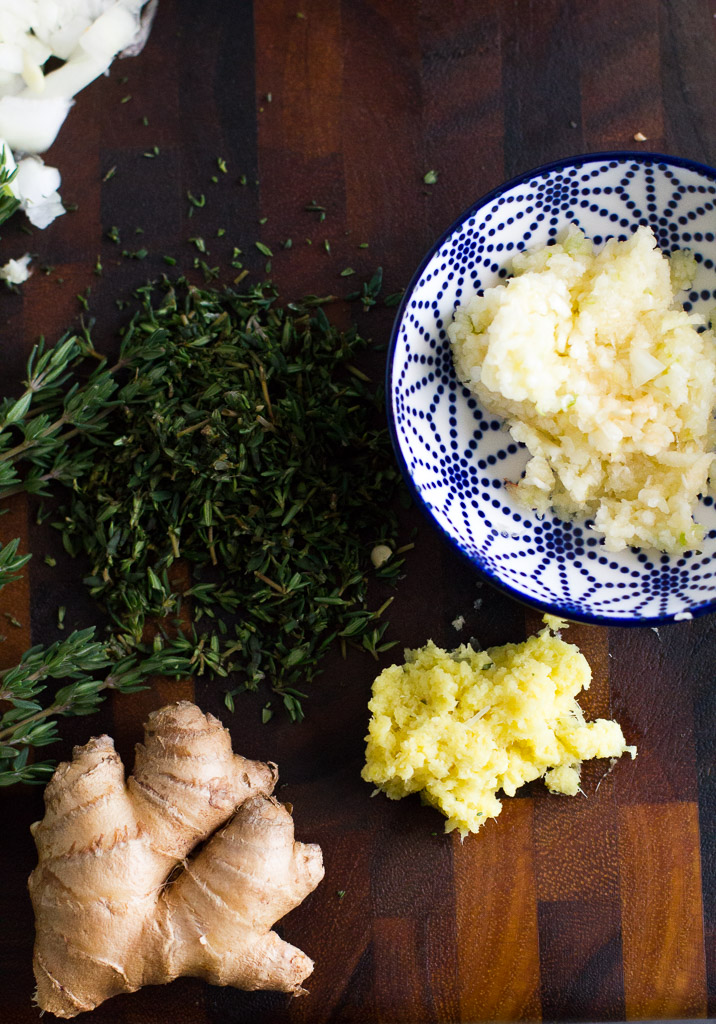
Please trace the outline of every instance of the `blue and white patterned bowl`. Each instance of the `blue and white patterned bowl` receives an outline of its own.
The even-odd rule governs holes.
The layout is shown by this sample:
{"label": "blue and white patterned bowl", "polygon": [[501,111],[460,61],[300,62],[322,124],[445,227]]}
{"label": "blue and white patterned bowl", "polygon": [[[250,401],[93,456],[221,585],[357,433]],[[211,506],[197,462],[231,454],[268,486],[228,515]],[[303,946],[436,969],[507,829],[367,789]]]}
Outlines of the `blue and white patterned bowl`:
{"label": "blue and white patterned bowl", "polygon": [[413,496],[450,543],[494,584],[519,600],[571,619],[605,624],[648,625],[690,618],[716,609],[716,507],[711,497],[701,498],[696,516],[707,530],[703,550],[675,555],[632,548],[616,554],[608,552],[587,521],[564,522],[549,514],[541,519],[512,499],[503,483],[520,479],[528,455],[495,418],[482,412],[475,397],[456,379],[446,330],[456,304],[507,275],[506,265],[513,252],[548,241],[573,222],[597,243],[615,235],[623,240],[639,225],[650,224],[663,251],[687,247],[695,253],[699,271],[690,291],[679,296],[685,308],[711,314],[716,303],[716,170],[682,159],[647,153],[608,153],[583,156],[550,164],[516,178],[479,200],[440,238],[422,262],[401,303],[392,334],[387,369],[388,414],[394,448]]}

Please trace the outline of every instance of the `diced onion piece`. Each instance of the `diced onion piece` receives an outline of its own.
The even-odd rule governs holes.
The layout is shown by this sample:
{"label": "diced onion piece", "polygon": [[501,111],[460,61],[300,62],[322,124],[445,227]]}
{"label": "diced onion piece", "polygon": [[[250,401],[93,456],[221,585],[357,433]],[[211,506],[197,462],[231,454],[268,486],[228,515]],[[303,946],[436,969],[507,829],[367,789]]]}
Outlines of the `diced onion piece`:
{"label": "diced onion piece", "polygon": [[7,72],[14,74],[21,74],[23,69],[23,52],[18,46],[10,44],[6,42],[0,42],[0,71]]}
{"label": "diced onion piece", "polygon": [[43,92],[45,83],[44,75],[41,66],[37,63],[33,62],[26,53],[23,64],[22,78],[30,92],[38,95]]}
{"label": "diced onion piece", "polygon": [[98,59],[112,58],[132,42],[139,29],[139,21],[138,16],[120,4],[118,4],[99,16],[79,39],[78,46],[89,55]]}
{"label": "diced onion piece", "polygon": [[32,272],[28,269],[31,258],[30,254],[26,254],[16,260],[11,258],[7,263],[0,267],[0,279],[5,280],[8,285],[18,285],[24,283],[29,277]]}
{"label": "diced onion piece", "polygon": [[23,35],[21,42],[22,48],[27,59],[41,66],[52,56],[52,50],[29,30]]}
{"label": "diced onion piece", "polygon": [[14,151],[37,153],[45,151],[53,142],[72,104],[72,100],[63,96],[39,98],[24,96],[3,96],[0,100],[0,134]]}
{"label": "diced onion piece", "polygon": [[43,229],[57,217],[65,213],[58,190],[61,182],[60,172],[57,168],[45,165],[38,157],[26,157],[17,163],[17,174],[10,186],[21,203],[21,207],[32,224],[37,227]]}
{"label": "diced onion piece", "polygon": [[[67,60],[76,48],[81,34],[91,25],[92,20],[89,14],[76,12],[74,16],[68,17],[69,12],[59,10],[59,4],[40,4],[47,12],[41,18],[41,23],[35,29],[35,33],[51,50],[53,54],[63,60]],[[54,14],[50,8],[55,8]]]}
{"label": "diced onion piece", "polygon": [[1,27],[2,39],[7,40],[15,40],[21,38],[27,30],[34,27],[31,9],[26,0],[18,0],[13,4],[5,0],[2,12]]}
{"label": "diced onion piece", "polygon": [[[98,57],[92,56],[82,51],[77,51],[77,55],[55,70],[45,76],[44,83],[43,98],[50,99],[63,99],[74,96],[107,70],[112,62],[113,55]],[[32,94],[28,89],[20,95],[24,98],[29,98]]]}
{"label": "diced onion piece", "polygon": [[27,87],[21,75],[8,72],[4,72],[0,71],[0,96],[12,95],[16,95],[21,92]]}

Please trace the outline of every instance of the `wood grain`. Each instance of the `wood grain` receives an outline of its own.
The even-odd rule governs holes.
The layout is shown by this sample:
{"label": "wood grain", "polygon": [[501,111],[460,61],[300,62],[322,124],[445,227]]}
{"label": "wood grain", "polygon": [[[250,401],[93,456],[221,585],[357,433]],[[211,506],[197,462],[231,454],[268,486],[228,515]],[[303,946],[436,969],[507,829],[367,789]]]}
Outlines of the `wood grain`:
{"label": "wood grain", "polygon": [[693,678],[693,696],[695,739],[698,770],[699,822],[704,920],[704,937],[707,977],[708,1017],[716,1017],[716,758],[711,751],[716,715],[716,688],[713,683],[707,651],[716,631],[714,616],[698,620],[693,631],[692,664],[699,667]]}
{"label": "wood grain", "polygon": [[619,836],[625,993],[628,1019],[697,1017],[706,1015],[706,985],[702,920],[702,907],[697,808],[693,803],[681,802],[677,804],[643,804],[621,807],[619,811]]}
{"label": "wood grain", "polygon": [[539,903],[539,925],[543,1015],[546,1020],[565,1019],[592,1021],[624,1019],[624,1001],[619,903],[614,899],[587,898],[576,901],[552,901]]}
{"label": "wood grain", "polygon": [[624,4],[618,7],[606,0],[597,0],[590,5],[579,5],[577,39],[578,64],[581,74],[582,124],[590,148],[596,150],[625,149],[635,148],[634,134],[640,133],[645,136],[650,150],[663,151],[665,141],[663,114],[658,0],[645,0],[638,4]]}
{"label": "wood grain", "polygon": [[461,1019],[467,1021],[497,1020],[516,1021],[539,1019],[541,1015],[539,947],[533,837],[532,831],[533,811],[531,800],[505,801],[498,821],[486,824],[478,842],[469,839],[454,848],[455,878],[459,955],[460,1003]]}
{"label": "wood grain", "polygon": [[[225,0],[212,4],[162,0],[147,49],[83,91],[48,159],[62,167],[64,197],[79,208],[28,240],[18,218],[3,226],[2,253],[36,252],[36,272],[19,294],[0,295],[0,391],[17,391],[29,349],[40,333],[53,341],[83,315],[76,296],[88,290],[96,345],[112,353],[126,314],[115,301],[166,270],[165,252],[193,275],[191,236],[204,237],[213,264],[228,265],[236,246],[255,280],[268,273],[257,239],[273,250],[270,272],[285,300],[308,292],[344,296],[382,266],[387,294],[405,287],[427,248],[462,211],[506,178],[546,161],[582,152],[645,147],[716,163],[716,7],[711,0],[441,0]],[[539,781],[524,788],[476,838],[444,837],[442,817],[413,798],[395,803],[376,796],[361,779],[370,685],[378,670],[430,638],[447,649],[475,637],[482,647],[518,640],[541,627],[541,618],[488,586],[413,509],[401,511],[404,540],[415,542],[390,610],[393,648],[379,658],[331,655],[307,702],[308,720],[296,727],[278,715],[265,727],[259,715],[267,694],[246,695],[229,716],[220,682],[158,682],[144,693],[107,702],[96,717],[62,722],[63,741],[47,753],[63,759],[92,733],[108,730],[129,762],[147,712],[168,700],[189,695],[226,721],[241,754],[280,762],[279,796],[293,804],[298,838],[322,844],[327,874],[319,889],[280,925],[281,933],[317,961],[306,998],[212,988],[193,978],[116,999],[84,1018],[94,1024],[354,1024],[716,1017],[716,686],[716,616],[653,630],[620,630],[573,624],[563,637],[581,648],[592,666],[593,684],[579,699],[588,717],[617,717],[639,757],[585,765],[578,798],[551,797]],[[0,594],[0,667],[11,664],[29,644],[57,640],[57,606],[67,606],[67,629],[103,620],[80,582],[84,570],[61,550],[56,532],[37,521],[37,502],[18,499],[0,519],[0,541],[18,536],[34,556],[22,580]],[[28,826],[43,811],[39,790],[0,791],[5,827],[0,852],[0,971],[2,1024],[34,1023],[31,968],[32,921],[24,883],[35,859]],[[367,315],[338,300],[329,312],[342,325],[354,317],[374,343],[366,365],[379,382],[395,310],[380,303]],[[378,585],[370,595],[378,607],[392,592]],[[198,211],[187,200],[188,190],[208,200]],[[325,207],[325,220],[305,208],[313,200]],[[122,255],[142,247],[149,251],[144,261]],[[121,232],[120,246],[106,236],[112,225]],[[422,180],[429,169],[439,172],[433,187]],[[23,625],[11,627],[3,612],[11,611]],[[99,255],[105,273],[92,273]]]}

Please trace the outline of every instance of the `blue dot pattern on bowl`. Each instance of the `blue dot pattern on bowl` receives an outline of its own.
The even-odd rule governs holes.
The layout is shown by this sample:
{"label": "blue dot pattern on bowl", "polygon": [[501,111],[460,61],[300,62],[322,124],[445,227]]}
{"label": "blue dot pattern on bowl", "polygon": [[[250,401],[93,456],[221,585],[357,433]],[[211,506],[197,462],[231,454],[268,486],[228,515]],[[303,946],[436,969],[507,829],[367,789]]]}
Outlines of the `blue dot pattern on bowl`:
{"label": "blue dot pattern on bowl", "polygon": [[388,366],[389,413],[396,452],[416,495],[440,529],[489,578],[518,598],[576,619],[632,625],[679,619],[716,609],[716,508],[710,496],[701,498],[696,517],[706,528],[703,550],[670,557],[652,549],[608,553],[588,521],[564,522],[550,515],[540,519],[513,499],[504,484],[520,479],[528,455],[495,418],[485,413],[455,375],[446,328],[457,304],[508,275],[509,256],[518,250],[547,242],[573,222],[598,244],[610,237],[627,238],[638,225],[650,225],[663,251],[689,247],[695,254],[699,272],[689,291],[678,296],[685,307],[710,315],[716,305],[716,171],[689,162],[648,154],[602,154],[544,167],[498,190],[472,207],[429,254],[404,299],[394,329]]}

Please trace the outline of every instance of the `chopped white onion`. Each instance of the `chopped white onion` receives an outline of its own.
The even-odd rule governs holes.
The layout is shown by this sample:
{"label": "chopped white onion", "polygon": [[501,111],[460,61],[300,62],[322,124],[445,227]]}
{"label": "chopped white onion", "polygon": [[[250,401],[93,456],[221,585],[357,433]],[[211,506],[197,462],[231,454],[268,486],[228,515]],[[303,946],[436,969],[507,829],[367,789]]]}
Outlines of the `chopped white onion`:
{"label": "chopped white onion", "polygon": [[24,283],[29,277],[32,272],[28,269],[31,258],[30,254],[26,254],[18,259],[10,259],[7,263],[0,267],[0,279],[5,280],[8,285],[18,285]]}
{"label": "chopped white onion", "polygon": [[[65,99],[73,96],[83,89],[108,69],[113,59],[113,55],[108,55],[98,58],[78,49],[72,59],[44,77],[42,92],[42,99]],[[27,88],[20,96],[27,99],[33,94]]]}
{"label": "chopped white onion", "polygon": [[[15,153],[36,154],[43,152],[52,145],[77,93],[107,71],[116,55],[133,55],[140,52],[147,38],[156,7],[155,0],[0,0],[0,136]],[[56,174],[59,185],[59,173],[37,161],[30,168],[31,187],[21,197],[22,185],[13,183],[13,189],[21,200],[23,208],[36,226],[44,226],[64,211],[55,185],[50,189],[48,171]],[[45,75],[44,66],[51,55],[65,61],[63,65]],[[34,184],[41,179],[41,195]],[[38,178],[37,166],[44,172]]]}
{"label": "chopped white onion", "polygon": [[20,201],[21,207],[32,224],[37,227],[43,229],[57,217],[65,213],[58,190],[61,182],[60,172],[57,168],[45,165],[39,157],[26,157],[18,162],[16,176],[10,184],[15,195]]}
{"label": "chopped white onion", "polygon": [[14,74],[21,74],[23,67],[23,53],[21,49],[15,45],[8,43],[0,42],[0,71],[7,72]]}
{"label": "chopped white onion", "polygon": [[71,100],[63,97],[47,98],[40,98],[28,96],[5,96],[0,99],[0,137],[4,138],[14,152],[42,153],[52,144],[72,104]]}
{"label": "chopped white onion", "polygon": [[78,46],[88,54],[98,60],[111,59],[132,42],[137,33],[139,26],[137,15],[119,3],[99,16],[88,29],[83,33],[78,42]]}

